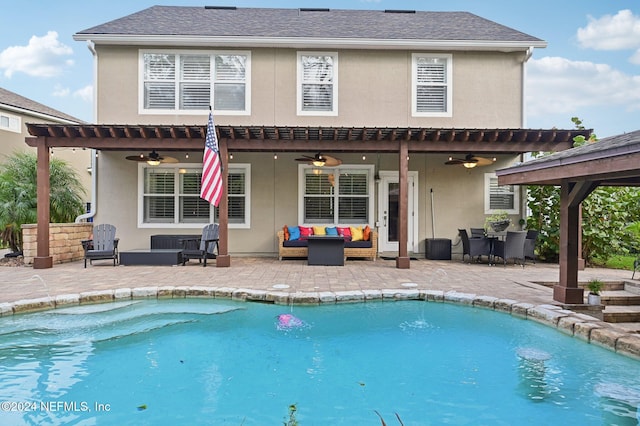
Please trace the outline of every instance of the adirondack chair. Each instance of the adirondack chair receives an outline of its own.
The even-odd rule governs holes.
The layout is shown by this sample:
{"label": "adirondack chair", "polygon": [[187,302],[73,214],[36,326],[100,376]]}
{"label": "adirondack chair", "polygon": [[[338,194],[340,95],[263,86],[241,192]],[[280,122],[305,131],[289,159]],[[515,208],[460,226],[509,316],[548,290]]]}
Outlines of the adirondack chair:
{"label": "adirondack chair", "polygon": [[198,259],[199,263],[203,263],[203,267],[207,267],[207,259],[214,259],[217,257],[216,252],[218,248],[219,234],[219,224],[209,224],[204,227],[200,238],[181,239],[182,245],[182,251],[183,267],[189,259]]}
{"label": "adirondack chair", "polygon": [[106,224],[94,225],[92,239],[81,241],[84,251],[84,267],[86,268],[88,259],[91,265],[93,260],[101,260],[112,259],[115,267],[118,262],[118,243],[119,239],[115,237],[116,233],[116,228],[114,225]]}

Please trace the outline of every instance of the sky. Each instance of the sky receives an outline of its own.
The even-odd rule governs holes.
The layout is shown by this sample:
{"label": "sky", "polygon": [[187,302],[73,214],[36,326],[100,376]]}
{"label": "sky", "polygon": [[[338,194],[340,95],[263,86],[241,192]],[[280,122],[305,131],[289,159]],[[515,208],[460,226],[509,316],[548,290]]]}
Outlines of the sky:
{"label": "sky", "polygon": [[3,3],[0,15],[0,86],[6,89],[88,122],[94,122],[93,99],[93,58],[85,43],[73,40],[73,34],[155,5],[194,6],[212,5],[246,7],[318,7],[338,9],[401,9],[431,11],[467,11],[544,40],[549,44],[545,49],[536,49],[526,65],[526,128],[547,128],[574,129],[573,117],[577,117],[600,138],[640,129],[640,0],[461,0],[436,1],[432,0],[267,0],[109,0],[21,0]]}

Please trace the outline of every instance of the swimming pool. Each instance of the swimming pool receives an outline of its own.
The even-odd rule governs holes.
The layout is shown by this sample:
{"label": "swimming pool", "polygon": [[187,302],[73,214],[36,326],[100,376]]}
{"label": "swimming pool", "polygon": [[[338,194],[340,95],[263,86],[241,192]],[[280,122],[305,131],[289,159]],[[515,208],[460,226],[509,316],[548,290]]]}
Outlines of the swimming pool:
{"label": "swimming pool", "polygon": [[[640,403],[640,362],[570,337],[542,325],[488,310],[441,303],[410,301],[293,307],[230,301],[185,299],[133,301],[81,306],[0,319],[0,424],[191,424],[276,425],[288,421],[288,408],[294,404],[299,425],[381,425],[376,410],[389,426],[399,423],[396,413],[405,425],[446,424],[637,424],[636,408]],[[294,328],[280,328],[277,316],[285,312],[304,322]]]}

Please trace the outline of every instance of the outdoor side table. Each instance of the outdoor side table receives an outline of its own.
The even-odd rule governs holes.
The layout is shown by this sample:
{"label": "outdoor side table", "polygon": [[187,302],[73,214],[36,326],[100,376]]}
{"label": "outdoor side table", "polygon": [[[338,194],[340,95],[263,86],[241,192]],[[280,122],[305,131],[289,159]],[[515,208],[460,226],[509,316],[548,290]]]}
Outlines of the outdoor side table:
{"label": "outdoor side table", "polygon": [[310,236],[308,239],[308,265],[319,265],[342,266],[344,265],[344,238],[340,236]]}

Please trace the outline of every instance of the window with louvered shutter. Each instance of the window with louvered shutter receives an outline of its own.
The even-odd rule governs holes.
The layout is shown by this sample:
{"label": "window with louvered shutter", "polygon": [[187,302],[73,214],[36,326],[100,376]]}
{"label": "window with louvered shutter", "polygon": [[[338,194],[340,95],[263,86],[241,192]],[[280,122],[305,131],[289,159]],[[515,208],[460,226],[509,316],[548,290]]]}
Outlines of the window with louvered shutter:
{"label": "window with louvered shutter", "polygon": [[337,74],[337,54],[305,54],[299,53],[298,63],[299,71],[299,94],[298,109],[301,114],[333,113],[337,113],[337,106],[336,102],[337,96],[336,88]]}
{"label": "window with louvered shutter", "polygon": [[210,213],[210,204],[205,200],[200,198],[200,193],[202,173],[201,170],[184,169],[180,169],[178,174],[180,183],[179,198],[179,212],[180,216],[179,223],[205,223],[209,221]]}
{"label": "window with louvered shutter", "polygon": [[174,173],[170,171],[147,169],[145,170],[144,201],[144,220],[148,223],[173,223],[175,215],[174,183],[175,177]]}
{"label": "window with louvered shutter", "polygon": [[340,168],[323,170],[313,169],[304,169],[304,176],[303,219],[304,223],[323,224],[363,224],[369,222],[369,210],[372,196],[369,187],[369,170]]}
{"label": "window with louvered shutter", "polygon": [[517,214],[519,211],[519,195],[518,188],[514,185],[499,185],[497,176],[492,173],[487,173],[485,176],[485,214],[491,214],[497,211],[505,211],[510,214]]}
{"label": "window with louvered shutter", "polygon": [[143,53],[144,68],[143,73],[143,109],[155,111],[207,111],[212,104],[214,113],[220,112],[248,113],[250,91],[248,75],[250,57],[248,53],[220,54],[201,53],[195,54]]}
{"label": "window with louvered shutter", "polygon": [[440,116],[449,115],[451,111],[451,55],[423,55],[413,54],[413,111],[414,115],[423,116]]}
{"label": "window with louvered shutter", "polygon": [[244,173],[240,173],[230,169],[228,176],[227,188],[228,194],[228,217],[229,223],[244,223],[246,215],[246,176]]}

